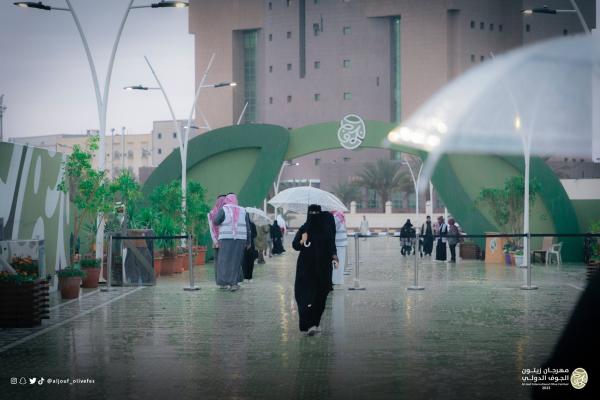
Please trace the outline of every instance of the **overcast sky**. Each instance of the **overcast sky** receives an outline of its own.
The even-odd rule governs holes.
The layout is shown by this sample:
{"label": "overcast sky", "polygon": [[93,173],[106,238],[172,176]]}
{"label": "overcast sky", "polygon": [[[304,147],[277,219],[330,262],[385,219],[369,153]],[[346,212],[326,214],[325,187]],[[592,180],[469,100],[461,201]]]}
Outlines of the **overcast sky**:
{"label": "overcast sky", "polygon": [[[62,11],[45,11],[19,8],[11,4],[16,0],[0,0],[0,94],[5,94],[4,137],[15,137],[64,133],[84,133],[88,129],[98,129],[99,125],[94,91],[90,72],[81,41],[70,13]],[[142,56],[147,55],[166,89],[178,118],[187,119],[194,94],[194,65],[193,36],[188,33],[188,9],[168,9],[137,9],[131,11],[123,33],[117,54],[111,82],[107,123],[108,128],[126,126],[129,133],[150,133],[153,120],[171,119],[167,106],[158,91],[123,91],[124,86],[140,83],[155,86],[152,75]],[[102,91],[104,86],[108,60],[120,21],[127,4],[127,0],[72,0],[86,34],[96,66]],[[44,0],[45,4],[66,8],[64,0]],[[150,4],[145,0],[135,0],[134,5]]]}

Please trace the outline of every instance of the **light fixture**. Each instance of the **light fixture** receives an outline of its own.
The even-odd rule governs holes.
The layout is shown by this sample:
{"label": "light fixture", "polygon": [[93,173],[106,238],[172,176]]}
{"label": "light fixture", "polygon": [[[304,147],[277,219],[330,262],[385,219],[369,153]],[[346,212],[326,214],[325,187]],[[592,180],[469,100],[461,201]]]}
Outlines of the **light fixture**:
{"label": "light fixture", "polygon": [[157,3],[153,3],[151,4],[151,8],[182,8],[189,7],[189,3],[181,1],[164,1],[164,0]]}
{"label": "light fixture", "polygon": [[555,9],[547,8],[549,7],[545,5],[542,7],[535,8],[529,9],[525,9],[521,10],[521,13],[525,15],[540,14],[557,14],[557,10]]}
{"label": "light fixture", "polygon": [[130,86],[124,87],[124,90],[130,91],[135,90],[149,90],[149,88],[141,85],[133,85],[135,86]]}
{"label": "light fixture", "polygon": [[15,2],[13,4],[19,7],[24,8],[31,8],[49,11],[53,8],[47,5],[46,5],[41,2]]}

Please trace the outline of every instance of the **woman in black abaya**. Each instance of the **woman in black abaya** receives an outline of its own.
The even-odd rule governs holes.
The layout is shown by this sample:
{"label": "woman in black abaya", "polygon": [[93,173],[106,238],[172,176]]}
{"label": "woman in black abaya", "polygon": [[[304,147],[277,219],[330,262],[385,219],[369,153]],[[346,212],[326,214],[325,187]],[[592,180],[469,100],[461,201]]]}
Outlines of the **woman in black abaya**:
{"label": "woman in black abaya", "polygon": [[332,290],[332,267],[337,268],[337,260],[335,241],[335,223],[333,218],[329,218],[330,214],[321,212],[321,207],[313,204],[309,206],[306,222],[297,232],[292,243],[293,248],[299,252],[295,281],[295,298],[298,306],[300,331],[312,336],[320,330],[319,326],[329,292]]}

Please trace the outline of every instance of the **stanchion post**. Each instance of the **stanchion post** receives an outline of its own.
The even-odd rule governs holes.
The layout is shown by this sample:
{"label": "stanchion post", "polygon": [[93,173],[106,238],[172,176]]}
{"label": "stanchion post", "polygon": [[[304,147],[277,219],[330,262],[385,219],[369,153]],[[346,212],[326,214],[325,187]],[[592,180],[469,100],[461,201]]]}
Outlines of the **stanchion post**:
{"label": "stanchion post", "polygon": [[359,275],[359,254],[360,256],[359,247],[359,243],[360,237],[361,235],[357,233],[356,235],[355,233],[355,274],[354,287],[350,287],[349,290],[366,290],[366,288],[360,286]]}
{"label": "stanchion post", "polygon": [[522,290],[533,290],[538,289],[538,287],[534,285],[531,284],[531,255],[530,250],[531,252],[530,240],[531,236],[530,233],[527,233],[526,239],[525,239],[527,243],[527,251],[525,255],[524,253],[524,257],[526,257],[526,283],[522,286],[521,287]]}
{"label": "stanchion post", "polygon": [[[426,289],[422,286],[419,286],[418,281],[418,258],[417,251],[415,251],[414,254],[414,268],[413,285],[408,287],[407,290],[422,290]],[[417,240],[413,239],[413,246],[416,241]]]}
{"label": "stanchion post", "polygon": [[350,275],[350,269],[351,271],[350,264],[350,263],[348,251],[348,246],[346,246],[344,252],[345,250],[345,258],[344,275]]}
{"label": "stanchion post", "polygon": [[113,241],[113,237],[112,233],[110,234],[109,235],[109,242],[108,240],[109,245],[107,259],[107,276],[106,287],[101,289],[101,291],[107,292],[112,290],[113,289],[111,285],[112,279],[112,257]]}
{"label": "stanchion post", "polygon": [[186,291],[196,291],[200,290],[200,288],[195,286],[194,281],[193,265],[192,252],[192,235],[188,234],[187,240],[188,250],[188,260],[189,282],[189,287],[184,287],[185,292]]}

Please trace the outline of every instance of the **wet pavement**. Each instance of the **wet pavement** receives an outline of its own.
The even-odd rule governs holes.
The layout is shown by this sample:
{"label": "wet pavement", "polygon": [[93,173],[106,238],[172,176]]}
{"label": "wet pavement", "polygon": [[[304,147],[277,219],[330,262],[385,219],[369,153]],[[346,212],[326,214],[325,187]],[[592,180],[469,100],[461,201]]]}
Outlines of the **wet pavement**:
{"label": "wet pavement", "polygon": [[[195,275],[200,292],[184,292],[188,273],[160,279],[156,287],[129,288],[110,293],[87,293],[85,298],[62,306],[54,304],[52,320],[29,332],[0,330],[0,398],[5,399],[163,399],[206,399],[221,398],[244,399],[346,398],[350,399],[427,398],[461,399],[480,398],[516,399],[529,398],[529,390],[521,385],[521,369],[542,367],[585,285],[585,267],[576,265],[534,266],[533,281],[540,289],[531,292],[518,289],[523,282],[522,269],[500,265],[488,266],[478,261],[465,261],[452,265],[424,260],[420,267],[420,281],[425,291],[407,291],[413,280],[412,258],[401,258],[397,238],[376,238],[361,242],[361,282],[366,291],[349,291],[354,275],[346,276],[346,285],[330,295],[322,324],[323,332],[313,338],[300,335],[293,291],[296,254],[292,250],[255,267],[255,280],[234,293],[216,289],[212,264],[197,268]],[[44,384],[11,384],[11,377],[44,378]],[[49,379],[91,379],[94,383],[47,383]],[[348,254],[353,263],[352,245]]]}

